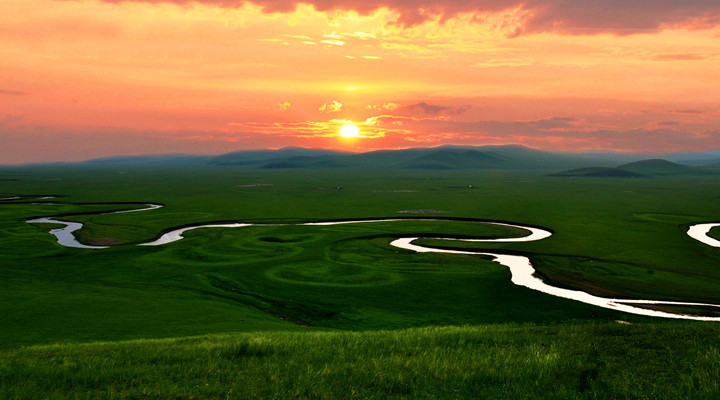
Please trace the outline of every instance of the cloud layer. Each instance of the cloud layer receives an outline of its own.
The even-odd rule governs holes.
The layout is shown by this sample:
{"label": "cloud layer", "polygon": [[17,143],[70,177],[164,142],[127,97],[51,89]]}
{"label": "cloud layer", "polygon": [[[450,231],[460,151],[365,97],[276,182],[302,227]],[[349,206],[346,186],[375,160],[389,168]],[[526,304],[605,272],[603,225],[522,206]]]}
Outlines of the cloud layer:
{"label": "cloud layer", "polygon": [[[3,57],[0,79],[0,149],[14,149],[0,154],[0,163],[89,158],[101,156],[163,152],[219,153],[237,149],[295,146],[357,150],[453,144],[476,145],[518,143],[547,150],[692,151],[720,149],[720,99],[717,94],[720,27],[700,30],[717,22],[720,6],[707,1],[492,0],[432,2],[428,0],[311,1],[310,6],[288,1],[257,0],[256,6],[241,0],[4,0],[0,38]],[[359,127],[357,137],[338,136],[342,124]]]}
{"label": "cloud layer", "polygon": [[490,0],[483,1],[467,0],[434,1],[430,0],[347,0],[343,1],[317,0],[298,1],[294,0],[254,0],[250,2],[239,0],[102,0],[111,3],[131,1],[155,3],[171,3],[185,5],[196,3],[228,7],[240,7],[248,3],[260,6],[267,12],[289,12],[294,10],[298,4],[308,4],[321,11],[353,10],[365,15],[383,7],[399,12],[398,24],[414,25],[438,18],[447,19],[461,13],[477,13],[480,20],[484,14],[512,11],[524,19],[523,27],[514,33],[561,32],[575,34],[607,33],[626,34],[638,33],[670,26],[688,25],[697,29],[720,25],[720,3],[716,0],[656,0],[652,1],[622,0]]}

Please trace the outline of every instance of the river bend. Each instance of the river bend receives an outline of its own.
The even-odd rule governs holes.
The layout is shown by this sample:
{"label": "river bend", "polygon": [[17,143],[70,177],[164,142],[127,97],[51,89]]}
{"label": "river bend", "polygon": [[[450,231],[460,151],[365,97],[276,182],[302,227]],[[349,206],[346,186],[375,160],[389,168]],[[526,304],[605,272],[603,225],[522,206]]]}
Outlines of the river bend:
{"label": "river bend", "polygon": [[[555,296],[618,311],[645,316],[706,321],[720,321],[720,317],[690,315],[650,309],[637,306],[644,305],[691,306],[715,308],[720,309],[720,305],[705,303],[665,301],[661,300],[607,298],[590,294],[582,291],[557,287],[547,283],[535,275],[535,270],[529,258],[524,256],[485,252],[442,249],[413,244],[420,237],[401,237],[392,241],[390,245],[397,248],[420,253],[432,252],[437,253],[475,255],[489,257],[494,261],[510,269],[512,283],[521,286]],[[158,239],[138,245],[143,246],[161,246],[181,240],[184,233],[195,229],[218,228],[240,228],[252,226],[278,226],[289,225],[322,226],[383,222],[400,222],[408,219],[376,219],[366,220],[326,221],[294,224],[269,224],[227,223],[201,224],[179,228],[162,234]],[[84,245],[75,239],[74,232],[82,228],[82,223],[58,220],[56,216],[26,220],[27,223],[48,223],[64,225],[64,227],[50,230],[49,233],[55,236],[59,244],[69,247],[88,249],[100,249],[109,247]],[[497,222],[487,222],[483,223],[522,229],[528,231],[527,235],[522,237],[487,239],[433,238],[450,241],[481,242],[527,242],[545,239],[553,234],[549,231],[541,228]],[[707,236],[711,229],[720,223],[695,224],[689,228],[687,234],[692,238],[713,247],[720,247],[720,241]],[[161,208],[161,204],[148,203],[142,208],[110,212],[108,213],[124,213],[146,211]],[[419,219],[423,220],[441,221],[444,219]],[[15,200],[13,197],[0,200]],[[52,198],[47,196],[42,199]]]}

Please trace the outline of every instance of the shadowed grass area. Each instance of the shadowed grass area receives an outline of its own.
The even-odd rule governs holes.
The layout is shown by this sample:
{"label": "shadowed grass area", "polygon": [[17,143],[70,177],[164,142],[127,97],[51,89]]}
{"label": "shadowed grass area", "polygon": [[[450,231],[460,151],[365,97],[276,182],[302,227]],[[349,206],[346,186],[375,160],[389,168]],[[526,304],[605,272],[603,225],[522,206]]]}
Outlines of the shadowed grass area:
{"label": "shadowed grass area", "polygon": [[434,327],[395,331],[292,333],[246,333],[172,339],[43,346],[37,346],[0,352],[0,397],[9,399],[32,398],[118,399],[133,398],[223,399],[228,398],[490,398],[508,399],[529,398],[571,399],[617,398],[714,399],[720,396],[720,326],[714,324],[666,323],[623,324],[612,322],[599,324],[534,325],[512,324],[459,327]]}
{"label": "shadowed grass area", "polygon": [[709,236],[718,240],[720,240],[720,226],[712,228],[708,234]]}

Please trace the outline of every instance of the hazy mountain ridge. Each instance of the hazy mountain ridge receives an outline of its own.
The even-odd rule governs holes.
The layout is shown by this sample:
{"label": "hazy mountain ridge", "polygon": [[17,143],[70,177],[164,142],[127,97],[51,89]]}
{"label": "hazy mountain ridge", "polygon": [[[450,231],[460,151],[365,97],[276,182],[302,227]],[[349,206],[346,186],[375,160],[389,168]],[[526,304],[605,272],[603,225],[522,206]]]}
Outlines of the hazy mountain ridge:
{"label": "hazy mountain ridge", "polygon": [[604,167],[588,167],[573,169],[552,174],[552,176],[569,177],[616,177],[635,178],[650,177],[711,175],[720,173],[720,165],[715,169],[710,166],[701,167],[685,165],[663,159],[647,159],[620,165],[612,168]]}
{"label": "hazy mountain ridge", "polygon": [[701,168],[688,166],[662,159],[649,159],[625,164],[618,167],[618,168],[641,174],[654,175],[658,176],[663,175],[691,175],[707,173],[709,172]]}
{"label": "hazy mountain ridge", "polygon": [[[93,159],[81,162],[82,164],[103,165],[115,165],[138,164],[177,164],[190,163],[207,162],[212,156],[181,154],[168,154],[166,155],[142,155],[122,156],[106,157]],[[75,163],[61,163],[64,164],[77,164]]]}
{"label": "hazy mountain ridge", "polygon": [[552,174],[550,176],[567,177],[633,177],[631,178],[644,177],[644,175],[618,168],[598,167],[584,167]]}
{"label": "hazy mountain ridge", "polygon": [[553,153],[536,150],[520,146],[508,145],[510,146],[488,146],[478,147],[446,146],[431,148],[414,148],[399,150],[381,150],[362,153],[346,153],[326,151],[311,151],[301,152],[296,149],[271,151],[233,153],[216,157],[209,162],[214,165],[235,166],[242,165],[267,169],[312,168],[392,169],[433,170],[474,169],[543,169],[547,170],[582,166],[588,162],[588,157],[598,163],[610,163],[590,156],[585,157],[567,153]]}
{"label": "hazy mountain ridge", "polygon": [[[548,152],[517,145],[487,146],[454,146],[448,145],[431,148],[412,148],[397,150],[380,150],[365,152],[345,152],[332,150],[291,147],[274,150],[257,150],[237,151],[219,155],[194,155],[180,154],[123,156],[100,158],[77,163],[53,163],[60,165],[127,166],[167,166],[182,165],[193,166],[240,167],[264,169],[340,169],[455,170],[493,169],[561,171],[553,175],[561,176],[630,177],[709,174],[720,173],[720,152],[690,153],[681,153],[662,155],[646,155],[615,153],[588,153]],[[684,164],[678,160],[687,160]]]}
{"label": "hazy mountain ridge", "polygon": [[322,149],[310,149],[298,147],[287,147],[275,150],[257,150],[237,151],[212,157],[209,162],[210,164],[227,166],[238,165],[251,165],[259,162],[273,160],[278,161],[282,159],[293,158],[303,158],[322,157],[338,155],[354,154]]}

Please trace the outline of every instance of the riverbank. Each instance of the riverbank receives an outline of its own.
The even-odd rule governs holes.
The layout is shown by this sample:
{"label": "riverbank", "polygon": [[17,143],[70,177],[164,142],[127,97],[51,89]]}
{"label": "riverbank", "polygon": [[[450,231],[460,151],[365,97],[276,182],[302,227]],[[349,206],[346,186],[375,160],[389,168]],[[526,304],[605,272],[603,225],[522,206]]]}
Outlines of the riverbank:
{"label": "riverbank", "polygon": [[[720,317],[693,314],[693,308],[717,311],[720,305],[708,303],[655,300],[648,299],[610,298],[593,295],[582,291],[558,287],[544,281],[536,272],[529,258],[521,255],[516,255],[434,248],[412,244],[421,237],[404,237],[391,241],[390,246],[419,253],[461,254],[491,257],[493,261],[509,268],[512,283],[550,295],[610,309],[638,315],[654,317],[684,319],[700,321],[720,321]],[[328,226],[411,221],[408,219],[367,219],[311,222],[292,224],[217,223],[193,225],[174,229],[164,233],[157,239],[150,242],[137,244],[141,246],[161,246],[182,240],[186,232],[198,229],[219,228],[241,228],[253,226]],[[503,238],[463,238],[443,237],[431,238],[435,240],[487,243],[513,243],[538,241],[552,236],[552,232],[542,228],[499,222],[466,219],[466,221],[510,228],[528,232],[525,236]],[[50,234],[56,236],[58,243],[67,247],[90,249],[102,249],[108,246],[91,246],[83,244],[76,240],[73,233],[84,227],[81,223],[59,220],[51,218],[37,218],[25,221],[29,223],[44,223],[65,225],[65,227],[50,230]],[[706,235],[718,223],[693,225],[686,231],[690,237],[713,247],[720,247],[720,242]],[[147,203],[145,208],[108,212],[112,214],[145,211],[161,208],[163,205]],[[416,221],[448,222],[454,219],[412,219]],[[679,307],[685,310],[681,312],[674,312],[670,309]]]}

